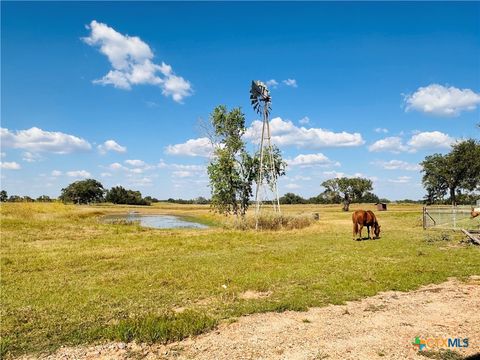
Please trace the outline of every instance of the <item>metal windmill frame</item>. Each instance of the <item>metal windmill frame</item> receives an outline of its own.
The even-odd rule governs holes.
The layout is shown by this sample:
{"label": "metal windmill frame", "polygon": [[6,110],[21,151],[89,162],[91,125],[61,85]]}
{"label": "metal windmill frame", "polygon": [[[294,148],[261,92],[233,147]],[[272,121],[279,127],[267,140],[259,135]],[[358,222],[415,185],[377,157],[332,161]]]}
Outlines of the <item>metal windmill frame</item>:
{"label": "metal windmill frame", "polygon": [[[258,229],[258,220],[263,202],[262,193],[266,194],[268,192],[267,188],[269,187],[275,198],[272,201],[273,209],[275,213],[280,213],[280,207],[277,182],[277,175],[275,169],[273,150],[271,142],[271,136],[269,122],[269,117],[271,109],[271,97],[267,87],[262,81],[252,81],[250,96],[251,104],[256,112],[262,115],[262,130],[259,147],[260,159],[260,164],[255,195],[255,199],[256,207],[255,211],[256,225],[256,229]],[[265,184],[264,163],[265,160],[267,161],[267,170],[269,173],[270,184]],[[264,160],[265,150],[268,155]]]}

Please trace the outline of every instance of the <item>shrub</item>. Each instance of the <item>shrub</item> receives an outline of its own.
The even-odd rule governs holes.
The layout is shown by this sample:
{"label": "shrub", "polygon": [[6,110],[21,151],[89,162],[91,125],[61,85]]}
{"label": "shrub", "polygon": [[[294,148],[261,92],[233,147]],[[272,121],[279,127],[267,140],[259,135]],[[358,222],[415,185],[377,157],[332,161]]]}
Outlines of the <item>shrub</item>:
{"label": "shrub", "polygon": [[[259,216],[258,221],[258,228],[261,230],[271,230],[275,231],[280,230],[284,230],[301,229],[309,226],[315,221],[313,216],[308,216],[302,215],[296,216],[284,215],[270,214],[267,214]],[[256,229],[256,221],[255,217],[248,217],[241,219],[235,223],[235,228],[243,230],[252,229]]]}

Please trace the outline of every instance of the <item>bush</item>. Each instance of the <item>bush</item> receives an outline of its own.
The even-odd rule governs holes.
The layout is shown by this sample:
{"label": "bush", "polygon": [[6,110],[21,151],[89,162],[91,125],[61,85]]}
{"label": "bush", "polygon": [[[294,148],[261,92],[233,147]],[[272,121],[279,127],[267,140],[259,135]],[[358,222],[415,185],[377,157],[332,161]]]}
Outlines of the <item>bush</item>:
{"label": "bush", "polygon": [[[315,221],[313,216],[304,216],[306,215],[298,216],[283,215],[271,214],[261,215],[258,219],[258,228],[261,230],[274,230],[272,231],[284,230],[301,229],[309,226]],[[256,227],[256,221],[255,217],[247,217],[235,223],[235,228],[240,230],[255,229]]]}

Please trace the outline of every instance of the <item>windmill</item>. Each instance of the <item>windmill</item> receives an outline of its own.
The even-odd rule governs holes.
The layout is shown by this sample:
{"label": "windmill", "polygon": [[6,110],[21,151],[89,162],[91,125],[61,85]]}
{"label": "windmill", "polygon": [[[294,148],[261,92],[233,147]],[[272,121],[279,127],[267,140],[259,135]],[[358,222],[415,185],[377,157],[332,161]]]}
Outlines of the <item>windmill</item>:
{"label": "windmill", "polygon": [[[270,192],[274,212],[280,213],[280,208],[277,184],[277,175],[275,169],[274,157],[272,149],[269,122],[269,116],[271,109],[271,97],[267,87],[262,81],[252,81],[250,96],[251,104],[256,112],[261,115],[263,119],[262,124],[262,132],[259,144],[260,161],[260,165],[255,196],[256,210],[255,209],[256,225],[256,229],[258,229],[258,220],[263,202],[268,200]],[[264,174],[265,170],[268,174]],[[270,183],[268,184],[267,178]]]}

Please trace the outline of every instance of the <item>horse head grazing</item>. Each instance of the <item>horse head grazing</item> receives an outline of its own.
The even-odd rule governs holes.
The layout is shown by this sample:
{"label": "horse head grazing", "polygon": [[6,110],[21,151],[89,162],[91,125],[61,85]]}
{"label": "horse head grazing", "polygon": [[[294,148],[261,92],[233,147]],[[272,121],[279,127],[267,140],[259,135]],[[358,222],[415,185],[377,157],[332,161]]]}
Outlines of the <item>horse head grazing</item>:
{"label": "horse head grazing", "polygon": [[376,238],[379,238],[380,233],[381,229],[381,226],[377,223],[379,222],[376,222],[374,228],[374,233]]}
{"label": "horse head grazing", "polygon": [[471,218],[474,218],[480,215],[480,208],[473,208],[472,206],[471,214]]}

